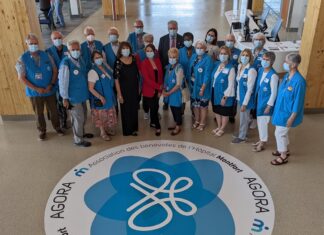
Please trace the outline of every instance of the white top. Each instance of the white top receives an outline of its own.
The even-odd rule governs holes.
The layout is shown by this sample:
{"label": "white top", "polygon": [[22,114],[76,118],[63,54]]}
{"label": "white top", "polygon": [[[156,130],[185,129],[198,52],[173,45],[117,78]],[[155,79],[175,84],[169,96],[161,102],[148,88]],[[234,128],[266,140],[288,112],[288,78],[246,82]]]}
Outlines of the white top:
{"label": "white top", "polygon": [[[250,69],[250,64],[249,64],[242,69],[241,70],[242,64],[239,64],[238,67],[238,73],[236,79],[237,83],[239,83],[240,80],[244,72],[245,68],[247,68],[249,69],[248,73],[247,84],[247,91],[244,98],[243,103],[243,105],[247,105],[251,97],[252,91],[253,93],[254,86],[256,79],[257,75],[257,71],[254,68]],[[238,85],[237,88],[237,99],[239,102],[240,98],[240,86]]]}
{"label": "white top", "polygon": [[[99,80],[99,77],[97,72],[93,69],[91,69],[88,73],[88,81],[94,83]],[[105,77],[106,79],[108,74],[109,75],[110,74],[105,73]],[[110,75],[109,77],[108,78],[111,79]]]}
{"label": "white top", "polygon": [[229,97],[234,97],[235,95],[235,69],[232,67],[228,72],[228,69],[224,67],[222,69],[220,65],[214,75],[213,79],[213,83],[212,88],[213,86],[214,88],[216,79],[220,73],[221,72],[228,74],[229,73],[228,78],[228,86],[226,90],[224,92],[224,96]]}
{"label": "white top", "polygon": [[[273,74],[271,77],[270,86],[271,90],[271,94],[269,99],[267,103],[267,105],[272,106],[274,106],[274,102],[275,102],[277,95],[278,84],[279,78],[277,74]],[[264,80],[268,72],[263,72],[260,82],[260,86]]]}

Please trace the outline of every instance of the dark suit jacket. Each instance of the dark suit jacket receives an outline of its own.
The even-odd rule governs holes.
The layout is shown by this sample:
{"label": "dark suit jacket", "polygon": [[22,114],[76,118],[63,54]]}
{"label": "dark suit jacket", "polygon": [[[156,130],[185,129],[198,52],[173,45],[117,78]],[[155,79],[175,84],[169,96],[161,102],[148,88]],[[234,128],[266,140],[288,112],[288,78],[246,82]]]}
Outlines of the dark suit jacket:
{"label": "dark suit jacket", "polygon": [[[162,66],[164,72],[166,65],[168,65],[168,51],[170,48],[170,38],[168,33],[160,38],[158,50]],[[176,48],[180,48],[183,47],[183,38],[181,35],[177,34],[176,41]]]}

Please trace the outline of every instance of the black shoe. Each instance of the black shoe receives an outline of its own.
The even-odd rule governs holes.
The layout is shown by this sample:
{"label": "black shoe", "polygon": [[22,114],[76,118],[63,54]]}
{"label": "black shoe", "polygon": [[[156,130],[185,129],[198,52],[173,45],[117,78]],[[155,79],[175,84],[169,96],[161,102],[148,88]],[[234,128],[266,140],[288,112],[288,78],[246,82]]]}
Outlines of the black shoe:
{"label": "black shoe", "polygon": [[76,146],[81,147],[90,147],[91,146],[91,142],[85,141],[83,141],[79,143],[75,143]]}
{"label": "black shoe", "polygon": [[40,141],[44,141],[46,138],[46,132],[43,132],[39,134],[38,139]]}
{"label": "black shoe", "polygon": [[235,124],[235,117],[229,117],[229,122],[233,124],[234,122]]}
{"label": "black shoe", "polygon": [[90,133],[86,133],[82,136],[85,138],[88,138],[89,139],[94,137],[94,135]]}
{"label": "black shoe", "polygon": [[169,107],[168,104],[164,104],[163,106],[163,110],[168,110]]}
{"label": "black shoe", "polygon": [[161,134],[161,130],[156,130],[155,134],[156,136],[160,136]]}

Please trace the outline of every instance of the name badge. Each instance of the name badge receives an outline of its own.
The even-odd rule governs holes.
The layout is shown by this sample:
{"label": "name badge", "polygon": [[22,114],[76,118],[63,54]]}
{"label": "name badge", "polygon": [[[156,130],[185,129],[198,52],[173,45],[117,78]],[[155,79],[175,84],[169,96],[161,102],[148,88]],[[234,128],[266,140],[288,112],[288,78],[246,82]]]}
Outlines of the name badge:
{"label": "name badge", "polygon": [[233,59],[237,60],[238,59],[238,55],[233,55]]}
{"label": "name badge", "polygon": [[222,72],[224,74],[228,74],[229,73],[229,69],[228,68],[224,68]]}
{"label": "name badge", "polygon": [[36,81],[37,80],[41,80],[42,78],[42,73],[36,73],[35,76]]}
{"label": "name badge", "polygon": [[224,79],[221,79],[220,82],[223,83],[225,82]]}
{"label": "name badge", "polygon": [[174,83],[176,82],[175,79],[172,79],[171,82]]}
{"label": "name badge", "polygon": [[292,91],[293,89],[293,87],[289,86],[288,89],[288,91]]}
{"label": "name badge", "polygon": [[267,87],[264,87],[263,90],[265,92],[269,91],[268,90]]}
{"label": "name badge", "polygon": [[79,71],[77,69],[73,71],[74,75],[78,75],[79,73]]}
{"label": "name badge", "polygon": [[241,77],[246,78],[248,77],[248,74],[242,74],[244,75]]}
{"label": "name badge", "polygon": [[243,82],[243,86],[247,86],[247,82]]}
{"label": "name badge", "polygon": [[105,78],[106,77],[104,73],[103,75],[102,73],[101,78]]}
{"label": "name badge", "polygon": [[203,69],[202,68],[198,68],[198,72],[201,73],[203,72]]}
{"label": "name badge", "polygon": [[266,78],[264,81],[265,83],[269,83],[269,79]]}
{"label": "name badge", "polygon": [[51,66],[47,66],[47,70],[50,71],[51,71]]}
{"label": "name badge", "polygon": [[262,57],[258,57],[257,60],[260,61],[262,60]]}

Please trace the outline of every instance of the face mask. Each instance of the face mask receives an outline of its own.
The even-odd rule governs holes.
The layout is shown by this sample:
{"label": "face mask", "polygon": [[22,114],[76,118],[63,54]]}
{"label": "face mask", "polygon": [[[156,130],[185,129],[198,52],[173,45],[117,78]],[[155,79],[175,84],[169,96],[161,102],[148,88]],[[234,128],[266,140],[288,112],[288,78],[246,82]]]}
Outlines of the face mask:
{"label": "face mask", "polygon": [[212,42],[214,39],[214,37],[209,35],[206,36],[206,40],[208,43],[212,43]]}
{"label": "face mask", "polygon": [[254,40],[253,45],[254,43],[255,48],[258,48],[262,47],[263,43],[261,40]]}
{"label": "face mask", "polygon": [[199,49],[195,48],[197,49],[195,50],[197,55],[200,56],[201,56],[205,53],[204,49]]}
{"label": "face mask", "polygon": [[169,58],[169,62],[172,66],[173,65],[177,63],[177,59],[175,58]]}
{"label": "face mask", "polygon": [[234,42],[232,41],[226,41],[225,43],[226,47],[230,48],[231,50],[234,46]]}
{"label": "face mask", "polygon": [[99,58],[94,60],[95,64],[99,66],[103,64],[103,58]]}
{"label": "face mask", "polygon": [[33,53],[38,51],[39,49],[38,45],[36,44],[37,45],[34,44],[30,44],[32,45],[28,45],[29,51]]}
{"label": "face mask", "polygon": [[122,49],[121,54],[123,55],[121,56],[128,57],[130,54],[130,49]]}
{"label": "face mask", "polygon": [[62,39],[55,39],[53,42],[53,44],[57,47],[61,46],[62,44]]}
{"label": "face mask", "polygon": [[171,29],[173,30],[169,30],[169,35],[172,37],[176,36],[177,32],[177,30]]}
{"label": "face mask", "polygon": [[188,40],[184,41],[185,48],[186,47],[188,48],[191,47],[193,42],[191,41],[193,40]]}
{"label": "face mask", "polygon": [[241,56],[241,63],[244,65],[248,64],[250,59],[249,57],[245,56]]}
{"label": "face mask", "polygon": [[136,34],[140,34],[143,33],[143,28],[135,28],[135,32]]}
{"label": "face mask", "polygon": [[78,59],[80,56],[80,51],[78,50],[74,50],[70,52],[71,56],[75,59]]}
{"label": "face mask", "polygon": [[270,67],[270,63],[266,60],[263,60],[262,58],[261,64],[263,68],[267,68]]}
{"label": "face mask", "polygon": [[289,64],[285,62],[283,65],[283,69],[287,72],[290,72],[290,68]]}
{"label": "face mask", "polygon": [[109,41],[114,43],[115,42],[118,40],[118,36],[116,35],[109,35]]}
{"label": "face mask", "polygon": [[154,58],[154,54],[155,56],[154,52],[146,52],[146,54],[147,58],[151,59]]}
{"label": "face mask", "polygon": [[91,42],[95,40],[95,36],[90,34],[91,35],[89,35],[85,38],[87,38],[87,41]]}
{"label": "face mask", "polygon": [[224,62],[228,60],[229,56],[227,55],[220,54],[219,56],[219,60],[222,62]]}

